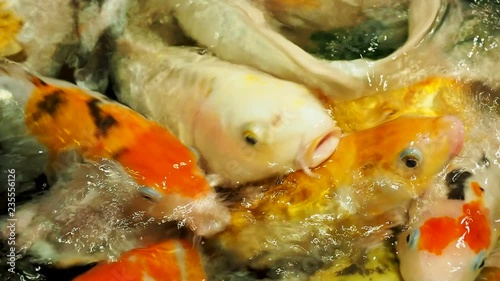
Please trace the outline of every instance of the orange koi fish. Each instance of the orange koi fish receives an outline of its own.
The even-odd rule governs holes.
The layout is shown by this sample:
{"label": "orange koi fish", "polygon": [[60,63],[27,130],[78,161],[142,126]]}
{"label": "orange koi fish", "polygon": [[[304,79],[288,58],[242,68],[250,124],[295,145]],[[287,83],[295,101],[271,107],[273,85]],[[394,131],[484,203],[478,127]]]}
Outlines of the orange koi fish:
{"label": "orange koi fish", "polygon": [[484,165],[471,172],[464,169],[454,170],[447,176],[456,178],[455,183],[456,187],[448,193],[448,198],[439,199],[418,209],[415,222],[410,225],[409,229],[400,235],[397,247],[400,261],[400,271],[405,281],[417,280],[474,281],[481,269],[487,266],[498,266],[488,262],[490,254],[494,248],[499,237],[498,221],[499,215],[498,201],[500,197],[500,166],[492,163],[485,157],[480,165]]}
{"label": "orange koi fish", "polygon": [[114,280],[125,281],[141,281],[145,280],[152,281],[196,281],[207,280],[200,255],[196,249],[187,242],[179,240],[168,240],[145,248],[135,249],[123,254],[121,258],[116,262],[99,264],[85,273],[72,280],[75,281],[110,281]]}
{"label": "orange koi fish", "polygon": [[[85,158],[104,157],[119,162],[137,182],[144,197],[153,203],[149,211],[155,217],[176,220],[188,219],[187,223],[200,235],[209,235],[221,230],[229,221],[229,213],[217,200],[214,190],[207,181],[202,170],[197,166],[195,154],[166,129],[124,106],[112,101],[97,93],[85,90],[69,83],[47,78],[38,77],[17,64],[5,60],[0,65],[0,83],[2,94],[9,93],[25,113],[25,125],[28,133],[34,136],[47,148],[52,164],[63,151],[75,150]],[[57,167],[52,165],[48,168],[57,171]],[[186,206],[181,212],[176,209]]]}

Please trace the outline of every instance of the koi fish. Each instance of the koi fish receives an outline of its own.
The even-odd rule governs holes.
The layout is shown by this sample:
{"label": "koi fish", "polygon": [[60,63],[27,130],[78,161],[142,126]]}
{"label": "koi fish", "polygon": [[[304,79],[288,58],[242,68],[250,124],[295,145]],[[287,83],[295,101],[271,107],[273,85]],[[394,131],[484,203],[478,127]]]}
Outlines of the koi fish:
{"label": "koi fish", "polygon": [[157,46],[148,42],[133,39],[135,35],[127,33],[121,40],[115,59],[113,72],[117,85],[117,93],[118,99],[143,114],[167,127],[185,144],[193,147],[198,151],[207,171],[222,176],[224,180],[224,186],[231,187],[283,175],[291,171],[302,169],[306,171],[319,165],[331,155],[336,148],[342,133],[319,100],[305,86],[279,79],[248,67],[229,63],[221,60],[199,48]]}
{"label": "koi fish", "polygon": [[500,167],[494,158],[483,157],[473,169],[463,168],[453,170],[448,174],[446,182],[450,189],[446,198],[436,199],[432,202],[417,202],[411,216],[412,220],[408,229],[399,235],[397,246],[401,274],[405,281],[418,280],[430,281],[434,280],[473,281],[484,267],[494,266],[499,268],[499,264],[490,264],[489,259],[492,252],[500,235],[498,221],[500,213],[498,206],[500,195]]}
{"label": "koi fish", "polygon": [[[375,61],[364,59],[352,61],[324,61],[314,57],[292,42],[281,31],[271,25],[270,15],[256,6],[257,1],[201,0],[186,1],[180,0],[173,0],[166,3],[184,32],[196,41],[198,45],[205,46],[218,57],[227,61],[251,66],[280,78],[300,83],[319,90],[333,101],[350,100],[377,93],[377,85],[383,85],[384,89],[392,87],[399,88],[402,84],[400,73],[408,63],[408,55],[418,48],[434,31],[449,6],[449,1],[432,1],[425,4],[419,1],[410,1],[408,10],[409,18],[408,38],[404,44],[390,55]],[[349,15],[359,14],[360,6],[372,7],[386,2],[376,1],[347,2],[343,1],[319,0],[317,1],[258,1],[278,5],[285,15],[280,18],[288,18],[295,23],[286,26],[297,26],[303,21],[326,25],[338,18],[359,22],[359,17],[350,18]],[[408,2],[406,1],[391,1],[391,5],[396,2]],[[337,6],[343,7],[337,11]]]}
{"label": "koi fish", "polygon": [[470,83],[447,77],[433,76],[417,82],[411,86],[366,97],[351,101],[334,103],[332,110],[338,125],[345,132],[363,130],[402,116],[411,114],[431,117],[445,115],[453,115],[459,117],[467,127],[474,127],[490,118],[483,115],[486,111],[498,114],[499,107],[495,105],[498,93],[477,81]]}
{"label": "koi fish", "polygon": [[[228,223],[229,217],[228,210],[218,202],[214,189],[208,183],[203,172],[197,165],[197,159],[192,150],[185,146],[170,132],[158,124],[145,118],[127,107],[111,101],[96,92],[87,91],[70,83],[36,76],[19,65],[5,60],[0,66],[0,82],[2,93],[11,95],[25,114],[24,122],[27,134],[33,136],[47,148],[50,161],[54,162],[60,152],[74,149],[86,158],[103,157],[115,160],[122,165],[140,186],[145,198],[154,202],[148,213],[157,218],[167,218],[171,220],[181,220],[189,218],[188,224],[198,235],[209,235],[221,230]],[[187,208],[181,212],[177,210],[182,206]],[[57,170],[51,164],[48,169]]]}
{"label": "koi fish", "polygon": [[[48,190],[27,202],[17,205],[15,211],[16,227],[15,248],[22,256],[27,257],[30,261],[45,264],[50,263],[53,267],[62,268],[104,261],[114,261],[127,251],[159,242],[172,235],[177,234],[178,230],[167,223],[153,218],[147,212],[154,203],[145,200],[138,184],[117,161],[104,158],[82,159],[75,150],[62,154],[59,161],[65,162],[58,171],[56,179]],[[0,219],[0,237],[7,242],[11,236],[8,226],[10,222],[10,213]]]}
{"label": "koi fish", "polygon": [[262,193],[246,196],[234,204],[231,225],[215,237],[223,248],[235,253],[244,261],[255,267],[266,268],[277,261],[293,259],[289,263],[301,265],[300,258],[309,259],[316,257],[323,257],[318,265],[339,250],[349,251],[349,237],[370,236],[381,238],[375,234],[404,221],[398,212],[392,210],[404,209],[411,199],[420,196],[432,178],[460,152],[463,144],[463,123],[454,116],[440,117],[401,117],[370,129],[349,134],[342,138],[335,153],[320,166],[311,171],[318,177],[310,177],[300,171],[291,174],[271,187],[263,187]]}
{"label": "koi fish", "polygon": [[207,280],[205,274],[201,257],[197,250],[191,245],[185,241],[179,240],[166,240],[166,241],[144,248],[135,249],[123,254],[117,262],[99,264],[85,273],[72,280],[75,281],[105,281],[116,280],[139,281],[161,281],[165,280],[172,281],[200,281]]}

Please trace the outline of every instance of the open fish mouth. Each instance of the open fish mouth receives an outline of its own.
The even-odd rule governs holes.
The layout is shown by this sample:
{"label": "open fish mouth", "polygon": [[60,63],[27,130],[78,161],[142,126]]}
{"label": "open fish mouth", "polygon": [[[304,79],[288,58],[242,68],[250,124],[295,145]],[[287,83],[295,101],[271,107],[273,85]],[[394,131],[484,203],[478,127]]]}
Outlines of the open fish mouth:
{"label": "open fish mouth", "polygon": [[318,166],[330,157],[335,151],[339,143],[342,133],[340,129],[335,129],[320,137],[315,139],[303,147],[303,153],[299,153],[297,161],[300,168],[308,175],[313,176],[313,174],[310,169]]}

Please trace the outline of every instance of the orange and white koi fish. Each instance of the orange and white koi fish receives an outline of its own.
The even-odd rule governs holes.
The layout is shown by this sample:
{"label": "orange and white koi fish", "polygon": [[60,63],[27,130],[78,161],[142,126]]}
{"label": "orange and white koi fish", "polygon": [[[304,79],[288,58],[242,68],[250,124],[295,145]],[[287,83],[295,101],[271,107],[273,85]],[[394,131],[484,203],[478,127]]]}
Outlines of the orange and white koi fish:
{"label": "orange and white koi fish", "polygon": [[[187,223],[198,235],[209,235],[222,230],[229,220],[229,214],[226,208],[219,203],[214,190],[207,181],[202,170],[198,167],[195,154],[166,129],[124,106],[109,100],[100,94],[82,89],[70,83],[52,79],[38,77],[17,64],[5,60],[0,63],[0,90],[3,96],[11,96],[24,111],[25,119],[26,133],[36,137],[47,149],[50,158],[53,162],[61,152],[74,149],[85,158],[103,157],[115,160],[123,166],[142,188],[143,195],[155,203],[148,211],[153,216],[170,220],[179,220],[188,219]],[[179,212],[178,207],[186,207]]]}
{"label": "orange and white koi fish", "polygon": [[123,254],[121,258],[116,262],[99,264],[85,273],[72,280],[75,281],[107,281],[116,280],[139,281],[198,281],[207,280],[204,270],[202,260],[200,255],[196,249],[186,241],[178,240],[166,240],[166,241],[144,248],[135,249]]}
{"label": "orange and white koi fish", "polygon": [[453,187],[446,198],[431,200],[430,203],[419,206],[423,201],[417,203],[409,229],[399,235],[397,249],[400,262],[400,271],[405,281],[431,281],[435,280],[446,281],[473,281],[484,267],[498,267],[497,262],[492,262],[492,252],[500,235],[499,223],[500,213],[500,167],[493,158],[483,157],[472,170],[462,168],[454,170],[448,174],[447,184]]}

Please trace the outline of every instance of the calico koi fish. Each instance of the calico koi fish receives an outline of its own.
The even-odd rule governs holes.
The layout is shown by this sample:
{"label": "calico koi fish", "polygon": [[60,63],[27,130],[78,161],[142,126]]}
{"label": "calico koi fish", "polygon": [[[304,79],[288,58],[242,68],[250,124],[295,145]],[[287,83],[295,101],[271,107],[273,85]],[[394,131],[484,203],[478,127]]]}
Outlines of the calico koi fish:
{"label": "calico koi fish", "polygon": [[[241,202],[237,203],[232,214],[232,223],[227,229],[216,236],[225,248],[235,252],[245,260],[259,267],[266,267],[270,261],[301,256],[304,251],[312,252],[326,248],[331,250],[332,240],[339,236],[338,244],[346,243],[349,235],[365,235],[373,229],[383,229],[388,226],[388,221],[396,222],[397,217],[387,216],[393,210],[408,205],[411,199],[419,196],[433,177],[437,173],[455,156],[460,152],[463,144],[463,125],[460,120],[452,116],[443,117],[401,117],[373,128],[349,134],[342,138],[336,151],[324,164],[313,170],[317,177],[310,177],[301,171],[293,173],[261,193],[243,198]],[[283,234],[293,228],[293,235]],[[318,243],[313,246],[312,239]]]}
{"label": "calico koi fish", "polygon": [[75,281],[105,281],[116,280],[139,281],[161,281],[165,280],[172,281],[198,281],[207,280],[205,274],[201,257],[197,250],[191,245],[185,241],[179,240],[166,240],[166,241],[144,248],[135,249],[123,254],[121,258],[116,262],[99,264],[85,273],[72,280]]}
{"label": "calico koi fish", "polygon": [[479,274],[482,268],[491,266],[499,267],[488,261],[500,235],[498,221],[500,213],[498,206],[498,201],[500,197],[500,166],[490,161],[495,159],[484,157],[473,170],[463,168],[454,170],[448,174],[447,184],[453,187],[445,198],[435,200],[425,205],[424,201],[418,202],[413,213],[414,217],[408,229],[399,235],[397,247],[400,264],[400,271],[405,281],[417,280],[422,281],[442,280],[465,281],[473,281]]}
{"label": "calico koi fish", "polygon": [[[103,157],[115,160],[122,165],[141,187],[144,197],[154,203],[149,211],[154,217],[175,220],[188,219],[188,224],[200,235],[208,235],[221,230],[228,223],[229,217],[227,209],[218,202],[214,191],[207,181],[203,172],[198,166],[195,154],[166,129],[126,107],[107,99],[102,95],[79,88],[75,85],[52,79],[38,77],[15,63],[3,61],[0,66],[0,89],[4,94],[9,92],[19,106],[24,108],[26,129],[28,134],[35,136],[41,144],[47,147],[49,157],[53,162],[61,152],[74,149],[84,157]],[[182,206],[188,207],[181,211],[177,208]],[[57,170],[52,164],[48,169]]]}

